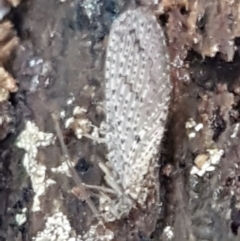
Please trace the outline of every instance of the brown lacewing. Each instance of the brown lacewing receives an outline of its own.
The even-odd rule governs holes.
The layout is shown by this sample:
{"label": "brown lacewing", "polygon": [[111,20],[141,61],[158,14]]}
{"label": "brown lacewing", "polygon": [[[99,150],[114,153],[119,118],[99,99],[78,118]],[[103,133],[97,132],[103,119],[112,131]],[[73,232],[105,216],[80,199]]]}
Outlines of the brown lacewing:
{"label": "brown lacewing", "polygon": [[164,132],[170,99],[171,86],[169,76],[169,59],[163,30],[153,13],[147,7],[139,7],[133,10],[128,10],[119,16],[112,25],[109,37],[106,56],[105,73],[106,143],[108,150],[108,161],[106,166],[111,170],[111,175],[107,174],[105,177],[106,181],[116,192],[116,198],[111,198],[111,202],[109,206],[101,211],[105,211],[105,218],[110,221],[119,219],[137,207],[145,211],[154,209],[158,202],[158,192],[159,188],[158,171],[158,156],[160,149],[160,145]]}

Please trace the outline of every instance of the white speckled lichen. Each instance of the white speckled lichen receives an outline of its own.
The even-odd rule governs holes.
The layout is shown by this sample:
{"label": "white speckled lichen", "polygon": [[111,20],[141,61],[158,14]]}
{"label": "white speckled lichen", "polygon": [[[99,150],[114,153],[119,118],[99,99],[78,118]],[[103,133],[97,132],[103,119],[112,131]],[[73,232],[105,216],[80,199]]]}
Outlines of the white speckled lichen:
{"label": "white speckled lichen", "polygon": [[163,235],[164,239],[165,240],[169,241],[173,240],[174,236],[174,231],[173,227],[170,226],[166,226],[163,231],[162,237]]}
{"label": "white speckled lichen", "polygon": [[189,139],[192,139],[196,137],[197,132],[198,132],[204,128],[202,127],[204,127],[202,123],[197,123],[191,118],[186,122],[185,127],[187,131]]}
{"label": "white speckled lichen", "polygon": [[193,175],[197,175],[201,177],[207,172],[210,172],[215,170],[222,157],[224,153],[224,151],[216,148],[214,149],[208,149],[206,150],[206,154],[202,154],[197,156],[194,161],[194,165],[195,164],[192,168],[190,173]]}
{"label": "white speckled lichen", "polygon": [[40,132],[38,127],[32,121],[27,121],[25,128],[19,136],[18,136],[16,144],[19,148],[23,148],[26,152],[23,158],[23,165],[26,171],[31,179],[33,190],[35,194],[32,206],[32,211],[34,212],[40,210],[40,202],[39,197],[45,193],[47,187],[47,183],[51,183],[52,182],[47,182],[46,177],[46,168],[43,164],[39,163],[37,159],[38,147],[45,147],[50,145],[55,142],[55,138],[52,133],[48,133]]}
{"label": "white speckled lichen", "polygon": [[38,232],[37,236],[33,238],[33,241],[112,241],[114,237],[114,233],[110,230],[106,228],[104,224],[100,221],[95,225],[91,225],[89,230],[85,233],[81,235],[77,235],[75,230],[72,228],[70,223],[66,215],[65,215],[61,212],[56,210],[54,214],[48,217],[47,217],[43,231],[39,232]]}
{"label": "white speckled lichen", "polygon": [[35,241],[74,241],[78,240],[81,241],[81,239],[78,239],[75,232],[72,228],[68,219],[62,212],[56,211],[55,213],[47,218],[45,223],[45,227],[43,231],[39,232],[35,238],[32,239]]}

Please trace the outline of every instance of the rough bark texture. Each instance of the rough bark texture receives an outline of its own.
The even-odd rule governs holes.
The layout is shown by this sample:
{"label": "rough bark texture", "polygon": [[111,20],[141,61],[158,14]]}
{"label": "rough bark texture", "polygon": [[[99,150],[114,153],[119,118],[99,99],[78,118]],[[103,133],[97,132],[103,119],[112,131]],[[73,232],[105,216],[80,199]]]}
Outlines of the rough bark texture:
{"label": "rough bark texture", "polygon": [[[168,43],[170,58],[172,82],[174,88],[172,102],[161,153],[159,157],[160,171],[160,195],[162,207],[155,230],[150,237],[145,237],[143,233],[130,224],[135,217],[133,212],[129,217],[113,223],[105,223],[98,219],[84,201],[79,200],[79,196],[84,199],[83,194],[77,195],[76,185],[68,167],[62,159],[62,153],[50,113],[54,111],[60,113],[63,136],[75,169],[84,183],[99,186],[106,186],[103,180],[103,174],[98,165],[99,160],[103,160],[107,154],[105,146],[82,136],[101,137],[98,128],[104,119],[104,112],[102,103],[104,99],[104,71],[105,52],[110,27],[114,19],[125,9],[130,7],[130,3],[118,0],[92,1],[68,0],[64,1],[44,0],[24,1],[19,5],[18,1],[0,1],[0,50],[0,229],[0,240],[16,241],[104,240],[141,240],[212,241],[239,240],[240,212],[239,128],[240,78],[239,63],[239,5],[237,1],[167,0],[152,8],[164,29]],[[92,202],[98,207],[98,191],[90,190]],[[148,1],[137,1],[146,5]]]}

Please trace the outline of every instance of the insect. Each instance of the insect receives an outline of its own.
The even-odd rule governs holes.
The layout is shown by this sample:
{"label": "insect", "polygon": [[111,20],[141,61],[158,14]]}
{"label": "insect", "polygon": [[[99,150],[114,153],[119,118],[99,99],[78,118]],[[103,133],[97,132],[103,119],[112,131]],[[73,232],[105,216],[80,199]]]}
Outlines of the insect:
{"label": "insect", "polygon": [[99,165],[105,173],[105,179],[107,183],[116,193],[116,197],[108,200],[106,206],[102,210],[107,221],[114,221],[129,213],[132,209],[139,208],[146,211],[152,209],[158,202],[158,156],[160,145],[164,132],[171,92],[171,86],[169,76],[169,59],[163,30],[150,10],[146,7],[139,7],[133,10],[128,10],[119,16],[112,25],[109,37],[106,56],[105,69],[105,88],[106,130],[106,143],[108,151],[107,157],[108,161],[105,166]]}

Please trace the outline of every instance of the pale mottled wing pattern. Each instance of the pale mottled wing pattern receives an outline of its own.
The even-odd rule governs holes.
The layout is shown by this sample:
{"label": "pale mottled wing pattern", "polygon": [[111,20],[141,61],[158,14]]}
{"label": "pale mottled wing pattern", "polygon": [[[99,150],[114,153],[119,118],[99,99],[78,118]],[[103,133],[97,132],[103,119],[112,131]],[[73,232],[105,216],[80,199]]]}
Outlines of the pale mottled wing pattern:
{"label": "pale mottled wing pattern", "polygon": [[159,150],[159,145],[163,135],[166,120],[171,88],[169,77],[169,65],[163,31],[159,25],[154,15],[145,8],[141,7],[134,10],[129,10],[122,14],[113,24],[111,30],[107,49],[105,70],[106,92],[106,122],[107,126],[106,135],[106,141],[109,153],[108,158],[109,162],[113,169],[118,175],[122,186],[125,192],[129,193],[132,197],[137,199],[140,189],[141,184]]}

